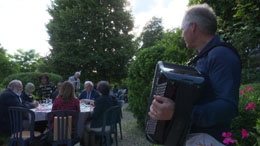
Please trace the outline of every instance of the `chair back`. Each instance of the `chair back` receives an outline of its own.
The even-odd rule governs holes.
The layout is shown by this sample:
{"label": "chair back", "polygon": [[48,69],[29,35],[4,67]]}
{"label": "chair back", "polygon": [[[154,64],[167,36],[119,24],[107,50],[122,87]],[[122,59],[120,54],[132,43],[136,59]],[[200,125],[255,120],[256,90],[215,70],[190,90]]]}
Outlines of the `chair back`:
{"label": "chair back", "polygon": [[10,121],[11,123],[11,130],[12,138],[15,139],[22,139],[23,128],[23,121],[25,120],[29,120],[30,126],[29,125],[30,133],[30,138],[33,138],[34,136],[34,128],[35,116],[34,112],[29,109],[20,107],[9,107],[8,109]]}
{"label": "chair back", "polygon": [[106,110],[103,115],[103,121],[102,132],[105,132],[106,128],[106,126],[110,126],[111,130],[110,128],[111,132],[116,132],[116,124],[118,120],[120,117],[120,113],[121,109],[120,106],[116,105],[118,106],[114,106]]}
{"label": "chair back", "polygon": [[78,113],[75,111],[67,111],[61,110],[59,111],[53,111],[47,114],[48,120],[48,125],[52,136],[53,134],[53,141],[59,143],[65,143],[70,140],[77,137],[77,129],[78,117]]}

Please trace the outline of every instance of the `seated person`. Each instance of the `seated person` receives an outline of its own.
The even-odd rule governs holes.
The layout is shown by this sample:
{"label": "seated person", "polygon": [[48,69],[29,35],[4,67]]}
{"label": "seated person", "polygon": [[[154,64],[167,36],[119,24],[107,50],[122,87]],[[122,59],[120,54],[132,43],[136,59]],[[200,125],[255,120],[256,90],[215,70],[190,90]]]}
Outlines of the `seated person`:
{"label": "seated person", "polygon": [[[97,89],[99,93],[101,96],[95,100],[94,104],[95,106],[93,112],[90,117],[90,121],[87,125],[87,130],[101,130],[103,119],[102,117],[104,112],[108,109],[114,106],[118,105],[117,101],[109,95],[110,89],[109,83],[106,81],[100,81],[97,85]],[[86,145],[88,138],[87,138],[88,136],[87,131],[85,131],[84,136],[84,142]]]}
{"label": "seated person", "polygon": [[[30,103],[36,102],[35,101],[34,99],[33,101],[33,97],[32,93],[35,91],[35,87],[34,84],[29,82],[29,83],[26,84],[25,89],[22,93],[20,97],[21,97],[22,101],[22,103],[27,104],[30,108]],[[33,105],[32,104],[31,108],[35,107]]]}
{"label": "seated person", "polygon": [[80,112],[79,101],[75,95],[74,88],[73,84],[71,82],[67,81],[66,81],[62,84],[61,89],[56,99],[53,104],[52,109],[52,111],[59,110],[74,110]]}
{"label": "seated person", "polygon": [[75,95],[74,89],[75,91],[73,84],[69,81],[67,81],[63,83],[60,91],[59,94],[54,102],[52,107],[52,111],[61,110],[74,110],[78,112],[79,114],[80,110],[80,106],[79,101]]}
{"label": "seated person", "polygon": [[52,101],[52,104],[58,95],[59,93],[59,92],[61,89],[63,82],[59,81],[57,84],[57,88],[56,89],[53,93],[51,97]]}
{"label": "seated person", "polygon": [[9,116],[8,109],[9,107],[14,106],[26,108],[34,108],[38,107],[38,102],[36,102],[36,101],[29,104],[27,104],[23,103],[22,99],[20,96],[23,90],[23,86],[21,81],[19,80],[12,80],[8,85],[8,86],[0,95],[0,133],[3,133],[10,134],[11,128]]}
{"label": "seated person", "polygon": [[93,83],[90,81],[86,81],[84,84],[84,88],[85,88],[80,94],[78,98],[79,98],[81,102],[86,103],[94,104],[94,100],[96,100],[99,96],[98,92],[92,87],[94,86]]}
{"label": "seated person", "polygon": [[[75,95],[75,90],[73,84],[69,81],[65,81],[62,85],[61,89],[58,96],[57,97],[54,102],[52,107],[52,111],[63,110],[72,110],[77,112],[80,113],[80,106],[79,101]],[[49,144],[48,142],[52,141],[52,136],[49,131],[46,132],[48,133],[44,134],[48,136],[43,136],[45,137],[40,140],[44,141],[44,145],[48,145]],[[72,120],[72,125],[74,125],[77,123],[74,123],[75,119],[75,117],[73,117]],[[52,121],[52,130],[54,125],[53,120]]]}
{"label": "seated person", "polygon": [[40,101],[47,100],[49,100],[50,99],[52,94],[54,91],[54,84],[49,82],[49,77],[45,74],[44,74],[40,76],[39,79],[40,83],[39,92],[38,96],[39,94]]}

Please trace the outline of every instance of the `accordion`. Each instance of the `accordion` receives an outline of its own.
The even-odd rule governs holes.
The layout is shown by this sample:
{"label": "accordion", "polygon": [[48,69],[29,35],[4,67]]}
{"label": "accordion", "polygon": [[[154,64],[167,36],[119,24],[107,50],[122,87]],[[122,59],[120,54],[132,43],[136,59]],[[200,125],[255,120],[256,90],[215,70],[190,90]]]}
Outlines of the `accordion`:
{"label": "accordion", "polygon": [[153,99],[154,94],[172,99],[175,103],[175,109],[174,114],[171,120],[166,120],[164,121],[151,119],[147,113],[146,125],[145,134],[146,132],[146,137],[151,143],[169,146],[180,146],[184,145],[190,126],[190,118],[192,109],[192,105],[199,99],[201,91],[204,87],[204,79],[199,71],[192,67],[185,66],[163,62],[159,61],[156,66],[152,88],[150,95],[150,100],[148,110],[154,98]]}

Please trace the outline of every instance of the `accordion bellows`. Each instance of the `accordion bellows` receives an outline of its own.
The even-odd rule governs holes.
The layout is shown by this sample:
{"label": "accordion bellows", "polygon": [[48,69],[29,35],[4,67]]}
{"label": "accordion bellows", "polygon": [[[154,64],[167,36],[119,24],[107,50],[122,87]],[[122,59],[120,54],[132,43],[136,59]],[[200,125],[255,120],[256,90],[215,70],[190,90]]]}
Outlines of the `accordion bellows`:
{"label": "accordion bellows", "polygon": [[198,100],[202,91],[204,87],[204,79],[199,71],[192,67],[185,66],[163,62],[159,61],[156,66],[152,88],[150,95],[150,101],[148,107],[148,111],[151,104],[154,98],[153,99],[154,94],[172,99],[175,103],[175,108],[174,115],[172,119],[167,121],[154,120],[150,118],[147,113],[146,128],[146,137],[151,143],[169,146],[180,146],[184,145],[190,126],[190,118],[192,109],[192,105]]}

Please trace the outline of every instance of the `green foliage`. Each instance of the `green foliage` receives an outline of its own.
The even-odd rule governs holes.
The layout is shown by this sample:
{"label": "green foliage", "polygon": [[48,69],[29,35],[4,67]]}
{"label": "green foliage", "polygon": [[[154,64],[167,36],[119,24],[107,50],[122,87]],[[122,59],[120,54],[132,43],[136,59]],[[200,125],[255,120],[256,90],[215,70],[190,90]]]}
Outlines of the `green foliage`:
{"label": "green foliage", "polygon": [[141,37],[142,41],[142,44],[141,49],[143,48],[147,48],[155,45],[156,43],[157,42],[161,40],[163,36],[163,32],[162,19],[160,18],[154,17],[149,21],[148,21],[144,28],[143,29],[143,30],[140,37]]}
{"label": "green foliage", "polygon": [[[8,76],[4,79],[2,84],[6,87],[7,87],[8,83],[13,80],[16,79],[21,80],[24,86],[29,82],[31,82],[35,85],[36,91],[33,93],[37,94],[38,93],[38,89],[40,85],[40,83],[39,79],[40,75],[42,75],[43,73],[37,72],[28,72],[24,73],[20,73],[14,74]],[[45,74],[47,74],[49,78],[49,81],[55,84],[56,85],[58,81],[63,81],[63,78],[59,75],[52,73],[44,73]]]}
{"label": "green foliage", "polygon": [[179,64],[183,63],[188,60],[191,55],[192,51],[188,51],[185,47],[185,43],[181,37],[181,30],[175,29],[165,33],[161,41],[157,42],[157,44],[151,47],[142,49],[139,51],[135,59],[131,64],[128,71],[128,77],[127,81],[129,89],[128,91],[129,103],[131,110],[137,119],[139,126],[143,128],[145,124],[145,116],[147,112],[148,106],[149,96],[153,79],[155,67],[159,60],[178,63]]}
{"label": "green foliage", "polygon": [[[241,132],[242,128],[247,130],[249,132],[253,133],[257,136],[260,137],[260,133],[256,131],[257,121],[259,121],[260,119],[260,83],[256,83],[254,84],[248,84],[241,86],[239,104],[239,113],[237,117],[232,121],[232,134],[234,139],[238,140],[241,146],[245,146],[254,145],[256,142],[256,137],[251,134],[250,135],[250,136],[242,140],[241,137]],[[255,104],[255,108],[246,110],[248,103],[253,103]],[[252,89],[254,90],[250,90],[250,87],[254,88]]]}
{"label": "green foliage", "polygon": [[48,32],[50,39],[49,43],[52,47],[51,54],[51,59],[49,63],[52,67],[52,71],[61,75],[66,79],[69,75],[73,75],[75,71],[82,71],[81,80],[91,80],[95,82],[101,80],[108,80],[112,82],[116,82],[127,76],[127,69],[129,60],[131,59],[134,53],[133,35],[129,33],[133,27],[133,21],[130,12],[125,9],[126,4],[127,6],[126,0],[101,0],[95,1],[91,0],[87,1],[73,0],[54,0],[48,11],[52,18],[47,26]]}
{"label": "green foliage", "polygon": [[17,51],[18,53],[13,54],[15,55],[9,55],[11,59],[15,61],[19,66],[20,67],[19,71],[22,72],[33,72],[37,70],[38,62],[40,58],[40,55],[37,53],[35,53],[35,50],[23,51],[22,49],[18,49]]}
{"label": "green foliage", "polygon": [[7,56],[6,51],[5,49],[1,47],[1,44],[0,46],[0,72],[1,70],[0,77],[0,81],[1,83],[3,79],[7,76],[14,73],[17,73],[19,69],[18,68],[18,64],[10,60],[11,59]]}

